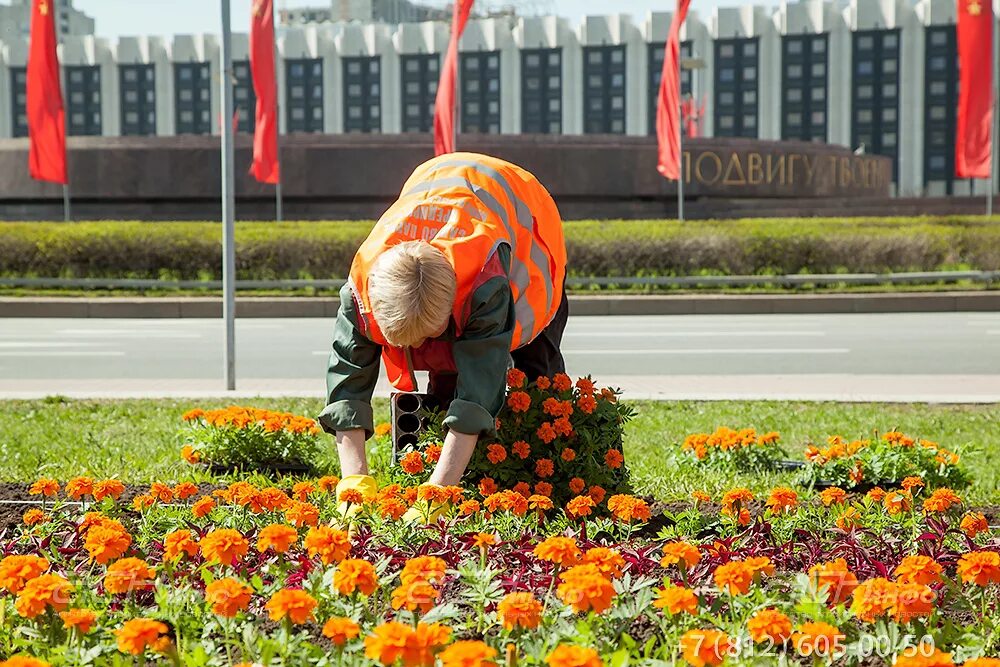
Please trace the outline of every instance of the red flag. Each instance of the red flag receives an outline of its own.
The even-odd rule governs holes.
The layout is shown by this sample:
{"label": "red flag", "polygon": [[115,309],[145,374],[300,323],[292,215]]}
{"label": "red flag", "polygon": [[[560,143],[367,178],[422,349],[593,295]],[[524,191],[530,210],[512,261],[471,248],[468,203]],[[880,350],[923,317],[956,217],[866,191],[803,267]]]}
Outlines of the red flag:
{"label": "red flag", "polygon": [[68,184],[66,155],[65,114],[61,89],[54,16],[53,0],[33,0],[29,54],[27,68],[26,105],[30,140],[29,163],[30,173],[33,179]]}
{"label": "red flag", "polygon": [[448,50],[442,69],[436,96],[434,126],[435,154],[439,155],[455,152],[455,107],[459,41],[470,16],[474,0],[455,0],[452,29]]}
{"label": "red flag", "polygon": [[956,176],[960,178],[991,178],[992,156],[992,138],[994,103],[993,80],[993,13],[991,0],[958,0],[958,12],[957,31],[960,78],[956,141]]}
{"label": "red flag", "polygon": [[249,41],[250,63],[256,99],[256,114],[253,161],[250,172],[258,182],[276,184],[280,182],[280,170],[278,150],[278,129],[277,88],[275,72],[275,51],[273,9],[273,0],[253,0],[251,29]]}
{"label": "red flag", "polygon": [[686,18],[691,0],[677,0],[677,6],[672,21],[667,41],[658,99],[656,124],[659,149],[658,170],[666,178],[674,180],[680,179],[680,98],[680,30]]}

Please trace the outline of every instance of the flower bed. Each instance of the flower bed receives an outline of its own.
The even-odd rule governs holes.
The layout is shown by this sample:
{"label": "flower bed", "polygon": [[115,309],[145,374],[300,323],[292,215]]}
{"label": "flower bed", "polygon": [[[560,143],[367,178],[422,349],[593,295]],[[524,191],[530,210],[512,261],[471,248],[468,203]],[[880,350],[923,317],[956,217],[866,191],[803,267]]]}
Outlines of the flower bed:
{"label": "flower bed", "polygon": [[126,665],[149,661],[180,665],[378,665],[484,667],[497,663],[567,667],[632,664],[769,664],[785,659],[797,664],[995,665],[1000,643],[1000,544],[986,517],[964,504],[959,494],[944,487],[931,491],[916,477],[903,488],[855,495],[833,488],[814,495],[780,487],[761,497],[737,487],[716,498],[698,491],[656,536],[643,529],[652,510],[640,497],[610,494],[600,505],[609,516],[598,517],[589,494],[555,506],[508,490],[489,495],[449,488],[453,508],[434,526],[405,523],[399,517],[409,506],[430,502],[417,488],[390,485],[371,497],[333,497],[337,478],[325,477],[280,488],[238,481],[209,493],[189,482],[154,484],[126,504],[124,485],[114,480],[36,480],[29,492],[42,503],[26,512],[16,532],[0,537],[0,658],[0,665]]}

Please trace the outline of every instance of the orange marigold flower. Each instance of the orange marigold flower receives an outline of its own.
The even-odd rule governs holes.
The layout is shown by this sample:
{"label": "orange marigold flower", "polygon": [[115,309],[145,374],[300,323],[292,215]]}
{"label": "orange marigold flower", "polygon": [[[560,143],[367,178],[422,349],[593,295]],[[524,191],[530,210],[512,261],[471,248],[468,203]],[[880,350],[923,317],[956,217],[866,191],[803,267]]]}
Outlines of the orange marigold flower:
{"label": "orange marigold flower", "polygon": [[527,412],[531,405],[531,401],[530,397],[527,393],[520,391],[515,391],[510,393],[507,399],[507,405],[513,412],[518,413]]}
{"label": "orange marigold flower", "polygon": [[912,555],[904,558],[896,568],[893,573],[896,580],[901,583],[910,583],[928,585],[941,581],[942,566],[933,559],[924,555]]}
{"label": "orange marigold flower", "polygon": [[104,587],[107,592],[113,594],[126,594],[135,591],[151,590],[154,586],[156,572],[144,560],[136,558],[125,558],[115,562],[108,567],[104,580]]}
{"label": "orange marigold flower", "polygon": [[[403,456],[400,460],[400,465],[403,471],[408,474],[415,475],[423,472],[425,466],[424,459],[420,452],[412,451]],[[347,502],[343,498],[342,502]]]}
{"label": "orange marigold flower", "polygon": [[302,544],[310,557],[319,556],[324,565],[330,565],[334,563],[343,561],[350,554],[351,546],[349,534],[345,531],[325,526],[320,526],[309,529]]}
{"label": "orange marigold flower", "polygon": [[176,485],[172,490],[176,498],[180,500],[185,500],[196,495],[199,491],[197,485],[190,482],[183,482]]}
{"label": "orange marigold flower", "polygon": [[985,657],[981,658],[978,658],[967,660],[963,663],[963,667],[1000,667],[1000,658],[992,658]]}
{"label": "orange marigold flower", "polygon": [[855,575],[849,570],[846,560],[842,558],[838,558],[831,561],[818,563],[809,568],[808,573],[811,583],[817,591],[826,590],[828,602],[833,605],[839,604],[846,601],[851,596],[858,585],[858,581]]}
{"label": "orange marigold flower", "polygon": [[771,491],[768,499],[765,504],[773,514],[782,514],[791,512],[798,504],[798,494],[792,489],[785,487],[777,487]]}
{"label": "orange marigold flower", "polygon": [[25,525],[30,526],[38,525],[47,521],[48,517],[42,510],[35,508],[27,511],[22,515],[22,520]]}
{"label": "orange marigold flower", "polygon": [[478,490],[484,498],[497,492],[497,487],[495,481],[489,477],[483,477],[478,484]]}
{"label": "orange marigold flower", "polygon": [[506,460],[507,456],[507,452],[503,445],[498,443],[494,443],[487,446],[487,457],[490,462],[494,464],[499,464]]}
{"label": "orange marigold flower", "polygon": [[368,561],[361,559],[345,559],[339,563],[333,577],[333,588],[343,595],[351,595],[358,591],[364,595],[371,595],[378,589],[378,577],[374,566]]}
{"label": "orange marigold flower", "polygon": [[911,476],[903,479],[900,485],[904,490],[911,491],[915,488],[921,488],[925,486],[924,480],[919,476]]}
{"label": "orange marigold flower", "polygon": [[899,583],[896,588],[896,592],[890,612],[894,620],[899,623],[908,623],[917,618],[929,616],[934,611],[934,602],[937,596],[928,586],[916,583]]}
{"label": "orange marigold flower", "polygon": [[391,433],[392,425],[388,422],[381,422],[375,426],[374,431],[374,435],[381,437],[387,435]]}
{"label": "orange marigold flower", "polygon": [[549,459],[539,459],[535,465],[535,472],[538,477],[545,478],[551,477],[554,473],[554,463]]}
{"label": "orange marigold flower", "polygon": [[584,414],[593,414],[597,407],[597,401],[593,395],[586,394],[581,396],[576,403],[577,408]]}
{"label": "orange marigold flower", "polygon": [[721,513],[730,516],[738,516],[741,509],[745,509],[748,503],[754,499],[753,495],[747,488],[736,488],[726,492],[723,496],[722,501]]}
{"label": "orange marigold flower", "polygon": [[35,618],[50,608],[56,612],[67,609],[70,594],[75,588],[63,577],[56,574],[42,574],[27,581],[19,592],[15,601],[15,609],[20,616],[29,619]]}
{"label": "orange marigold flower", "polygon": [[559,536],[555,536],[546,539],[536,545],[533,551],[534,555],[541,560],[553,563],[561,567],[570,567],[581,561],[582,554],[574,538]]}
{"label": "orange marigold flower", "polygon": [[602,574],[611,579],[615,579],[621,577],[626,564],[625,560],[617,550],[606,547],[593,547],[584,552],[582,560],[583,564],[590,564],[595,565]]}
{"label": "orange marigold flower", "polygon": [[508,511],[517,516],[523,516],[527,511],[529,506],[526,498],[519,493],[512,491],[501,491],[491,495],[484,500],[484,504],[490,512]]}
{"label": "orange marigold flower", "polygon": [[842,504],[846,501],[847,497],[846,491],[838,487],[830,487],[820,492],[819,496],[823,505],[826,507]]}
{"label": "orange marigold flower", "polygon": [[621,452],[615,449],[609,449],[606,453],[604,459],[606,465],[612,469],[620,469],[624,462],[624,458]]}
{"label": "orange marigold flower", "polygon": [[991,583],[1000,583],[1000,554],[993,551],[978,551],[965,554],[958,560],[957,572],[963,583],[972,583],[978,586],[983,587]]}
{"label": "orange marigold flower", "polygon": [[472,545],[481,550],[485,550],[488,546],[493,546],[497,544],[497,538],[495,534],[491,533],[478,533],[473,536]]}
{"label": "orange marigold flower", "polygon": [[660,562],[662,567],[667,567],[676,564],[684,568],[689,568],[697,564],[701,559],[701,554],[697,546],[683,541],[677,541],[664,544],[662,550],[663,555]]}
{"label": "orange marigold flower", "polygon": [[402,582],[407,583],[415,581],[439,582],[444,579],[447,568],[447,563],[441,558],[434,556],[419,556],[410,559],[406,562],[400,574],[400,578]]}
{"label": "orange marigold flower", "polygon": [[462,640],[453,643],[439,654],[442,667],[496,667],[496,663],[491,660],[498,654],[496,650],[477,640]]}
{"label": "orange marigold flower", "polygon": [[548,377],[544,376],[539,376],[535,382],[536,387],[541,390],[548,390],[551,386],[551,381]]}
{"label": "orange marigold flower", "polygon": [[531,489],[530,485],[526,482],[519,482],[515,484],[512,490],[522,496],[528,498],[531,494]]}
{"label": "orange marigold flower", "polygon": [[306,501],[309,495],[313,494],[316,490],[315,486],[312,482],[306,481],[295,482],[292,488],[292,494],[298,501]]}
{"label": "orange marigold flower", "polygon": [[33,555],[11,555],[0,560],[0,589],[4,589],[14,594],[20,593],[26,582],[39,576],[49,568],[49,563],[46,559]]}
{"label": "orange marigold flower", "polygon": [[589,376],[587,377],[580,378],[576,381],[575,386],[583,396],[595,394],[595,386],[593,381]]}
{"label": "orange marigold flower", "polygon": [[470,500],[462,502],[458,509],[460,515],[465,516],[470,516],[476,514],[481,510],[481,506],[479,502],[475,500]]}
{"label": "orange marigold flower", "polygon": [[205,496],[196,501],[192,506],[192,512],[195,518],[200,518],[207,516],[215,507],[215,502],[211,497]]}
{"label": "orange marigold flower", "polygon": [[583,492],[586,487],[586,482],[582,478],[576,477],[572,477],[568,485],[570,491],[575,494],[579,494]]}
{"label": "orange marigold flower", "polygon": [[576,452],[571,448],[568,447],[563,449],[560,455],[563,461],[570,462],[576,459]]}
{"label": "orange marigold flower", "polygon": [[360,627],[356,622],[348,618],[336,617],[328,620],[324,625],[321,633],[337,646],[342,646],[348,641],[357,637],[360,632]]}
{"label": "orange marigold flower", "polygon": [[169,630],[167,625],[160,621],[139,618],[126,621],[119,629],[114,631],[117,641],[117,647],[120,652],[132,655],[143,655],[147,648],[157,648],[161,643],[161,639],[166,636]]}
{"label": "orange marigold flower", "polygon": [[156,502],[156,498],[149,494],[141,494],[135,496],[133,499],[133,508],[137,511],[141,512],[154,506]]}
{"label": "orange marigold flower", "polygon": [[989,525],[987,520],[982,513],[970,513],[963,517],[960,526],[961,530],[972,540],[978,535],[989,530]]}
{"label": "orange marigold flower", "polygon": [[531,509],[542,513],[552,509],[554,505],[552,501],[548,496],[539,494],[530,495],[528,499],[529,507]]}
{"label": "orange marigold flower", "polygon": [[81,476],[70,479],[66,484],[65,491],[68,497],[72,500],[80,500],[86,496],[92,495],[94,490],[94,482],[91,477]]}
{"label": "orange marigold flower", "polygon": [[745,559],[743,562],[753,571],[755,576],[761,574],[771,576],[773,576],[775,572],[775,568],[768,557],[751,557]]}
{"label": "orange marigold flower", "polygon": [[[895,658],[894,667],[954,667],[954,662],[951,654],[943,652],[934,646],[923,643],[922,645],[905,650]],[[962,666],[968,666],[975,661],[966,661]]]}
{"label": "orange marigold flower", "polygon": [[552,387],[557,391],[562,392],[569,391],[573,386],[572,379],[564,373],[557,373],[552,379]]}
{"label": "orange marigold flower", "polygon": [[897,585],[883,578],[875,578],[863,582],[854,590],[851,611],[860,619],[867,622],[873,622],[892,608],[896,597]]}
{"label": "orange marigold flower", "polygon": [[684,613],[693,615],[697,613],[698,603],[698,598],[693,591],[687,588],[679,586],[670,586],[656,590],[657,597],[653,602],[653,606],[666,611],[673,615]]}
{"label": "orange marigold flower", "polygon": [[867,498],[877,503],[881,503],[885,497],[887,492],[879,487],[875,487],[866,494]]}
{"label": "orange marigold flower", "polygon": [[588,494],[587,496],[579,496],[575,497],[568,502],[566,506],[566,513],[568,517],[576,519],[585,517],[591,515],[596,504]]}
{"label": "orange marigold flower", "polygon": [[95,481],[93,489],[93,496],[96,501],[101,501],[108,497],[116,501],[125,490],[124,484],[118,480],[114,479]]}
{"label": "orange marigold flower", "polygon": [[189,444],[182,446],[180,453],[182,459],[189,464],[194,465],[200,463],[202,456],[201,452],[193,446]]}
{"label": "orange marigold flower", "polygon": [[97,617],[97,613],[89,609],[70,609],[65,611],[60,612],[59,615],[63,622],[64,627],[68,630],[75,630],[80,635],[89,633]]}
{"label": "orange marigold flower", "polygon": [[365,649],[365,657],[378,662],[386,667],[390,667],[400,662],[406,653],[410,639],[413,634],[413,630],[410,626],[394,621],[378,625],[369,636],[364,639]]}
{"label": "orange marigold flower", "polygon": [[441,444],[434,443],[427,445],[424,451],[424,457],[428,464],[434,464],[438,462],[443,451],[443,447]]}
{"label": "orange marigold flower", "polygon": [[247,609],[251,599],[252,589],[234,578],[223,578],[212,582],[207,585],[205,591],[206,602],[211,605],[213,613],[228,618],[235,617],[238,612]]}
{"label": "orange marigold flower", "polygon": [[397,498],[386,498],[378,502],[377,509],[379,515],[386,519],[393,520],[397,520],[401,518],[408,508],[406,504]]}
{"label": "orange marigold flower", "polygon": [[163,503],[171,503],[174,499],[174,493],[172,487],[160,482],[154,482],[150,487],[148,495]]}
{"label": "orange marigold flower", "polygon": [[627,495],[614,495],[608,501],[608,509],[617,520],[629,523],[633,521],[645,522],[651,518],[651,511],[647,503],[642,499]]}
{"label": "orange marigold flower", "polygon": [[543,412],[548,415],[554,417],[567,417],[572,415],[573,410],[572,403],[568,401],[562,401],[554,397],[550,397],[543,402]]}
{"label": "orange marigold flower", "polygon": [[732,595],[743,594],[747,593],[754,580],[754,570],[743,561],[736,560],[718,566],[713,575],[716,586],[721,590],[726,590]]}
{"label": "orange marigold flower", "polygon": [[249,545],[241,533],[232,529],[216,529],[207,533],[200,542],[200,548],[205,559],[210,563],[215,563],[224,565],[233,566],[238,562],[248,553]]}
{"label": "orange marigold flower", "polygon": [[529,592],[515,592],[506,595],[499,603],[497,607],[497,613],[498,619],[505,629],[509,631],[517,627],[531,630],[537,628],[541,624],[542,604]]}
{"label": "orange marigold flower", "polygon": [[317,487],[321,492],[328,493],[335,491],[336,488],[340,481],[339,477],[331,475],[321,476],[317,481]]}
{"label": "orange marigold flower", "polygon": [[553,422],[552,426],[557,435],[569,438],[573,436],[574,430],[570,421],[567,417],[561,417]]}
{"label": "orange marigold flower", "polygon": [[29,495],[42,495],[48,497],[55,496],[61,488],[57,480],[45,478],[39,478],[29,489]]}
{"label": "orange marigold flower", "polygon": [[892,491],[886,494],[883,500],[883,504],[887,511],[891,515],[896,515],[911,509],[912,505],[912,498],[908,492]]}
{"label": "orange marigold flower", "polygon": [[765,608],[755,613],[747,622],[747,629],[751,638],[755,643],[770,642],[777,645],[783,644],[792,635],[792,626],[791,619],[785,614],[774,608]]}
{"label": "orange marigold flower", "polygon": [[587,493],[593,500],[595,504],[600,505],[604,500],[606,496],[607,492],[603,487],[597,485],[593,485],[588,489]]}
{"label": "orange marigold flower", "polygon": [[131,544],[132,539],[128,532],[124,530],[119,522],[115,521],[102,525],[96,525],[88,529],[84,541],[84,546],[88,553],[91,560],[103,565],[123,555]]}
{"label": "orange marigold flower", "polygon": [[592,648],[576,646],[564,644],[559,644],[545,660],[549,667],[603,667],[603,663],[598,653]]}
{"label": "orange marigold flower", "polygon": [[291,623],[299,625],[306,623],[313,618],[313,613],[318,603],[313,597],[303,590],[285,588],[276,592],[265,605],[271,620],[279,622],[288,617]]}
{"label": "orange marigold flower", "polygon": [[15,655],[1,662],[0,663],[0,667],[51,667],[49,663],[43,660],[34,657],[22,655]]}
{"label": "orange marigold flower", "polygon": [[301,527],[318,525],[319,519],[319,508],[311,503],[298,501],[294,501],[284,510],[284,514],[288,522],[295,526]]}
{"label": "orange marigold flower", "polygon": [[572,567],[561,574],[562,583],[557,586],[557,594],[560,599],[578,613],[584,613],[591,610],[599,614],[610,607],[615,594],[614,587],[610,580],[593,564],[584,564]]}
{"label": "orange marigold flower", "polygon": [[520,440],[513,443],[511,447],[511,451],[522,460],[527,459],[531,453],[530,444],[522,440]]}
{"label": "orange marigold flower", "polygon": [[543,422],[536,431],[536,434],[543,443],[548,444],[555,440],[558,435],[550,422]]}
{"label": "orange marigold flower", "polygon": [[535,483],[534,489],[535,495],[543,496],[547,497],[551,497],[553,491],[553,487],[549,482],[540,481]]}
{"label": "orange marigold flower", "polygon": [[523,387],[527,379],[525,373],[516,368],[512,368],[507,371],[506,379],[507,385],[510,388],[515,389]]}
{"label": "orange marigold flower", "polygon": [[797,630],[792,636],[792,641],[796,651],[802,656],[832,657],[843,650],[846,635],[835,626],[822,622],[808,622],[800,625]]}
{"label": "orange marigold flower", "polygon": [[930,496],[924,500],[923,505],[924,512],[944,512],[955,506],[962,504],[961,498],[953,490],[946,488],[939,488],[932,492]]}
{"label": "orange marigold flower", "polygon": [[839,515],[835,522],[835,525],[842,530],[848,531],[861,525],[860,521],[861,515],[859,511],[854,507],[848,507]]}
{"label": "orange marigold flower", "polygon": [[730,653],[732,648],[731,640],[726,633],[715,629],[694,629],[686,632],[680,639],[680,644],[685,661],[694,667],[714,667],[722,664]]}
{"label": "orange marigold flower", "polygon": [[692,492],[691,497],[697,502],[706,503],[711,501],[711,496],[703,491],[697,490]]}
{"label": "orange marigold flower", "polygon": [[435,605],[441,593],[425,580],[416,579],[411,581],[401,583],[391,594],[391,605],[394,610],[405,609],[412,612],[418,611],[423,614],[428,613]]}
{"label": "orange marigold flower", "polygon": [[257,543],[257,549],[261,554],[271,548],[275,553],[281,554],[286,553],[290,548],[298,540],[298,533],[296,529],[290,526],[283,524],[272,524],[263,528],[259,533]]}

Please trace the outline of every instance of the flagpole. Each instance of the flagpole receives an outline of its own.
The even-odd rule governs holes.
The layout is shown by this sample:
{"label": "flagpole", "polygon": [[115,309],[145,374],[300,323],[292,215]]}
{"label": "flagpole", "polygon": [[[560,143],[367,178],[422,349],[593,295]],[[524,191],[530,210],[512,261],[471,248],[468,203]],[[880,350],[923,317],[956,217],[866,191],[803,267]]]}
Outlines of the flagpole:
{"label": "flagpole", "polygon": [[[684,171],[683,148],[683,99],[681,99],[678,110],[679,114],[678,121],[678,218],[680,222],[684,223]],[[680,81],[680,74],[677,79]]]}
{"label": "flagpole", "polygon": [[69,185],[64,183],[62,187],[63,193],[64,222],[71,222],[70,194]]}
{"label": "flagpole", "polygon": [[283,195],[282,188],[283,172],[281,156],[280,123],[280,98],[278,89],[278,57],[276,33],[276,26],[274,14],[275,9],[272,3],[272,24],[274,73],[275,97],[275,111],[276,115],[275,122],[275,134],[276,152],[278,160],[279,170],[279,175],[278,180],[275,186],[276,209],[276,222],[281,223],[283,219]]}
{"label": "flagpole", "polygon": [[[997,100],[998,90],[997,81],[998,69],[999,69],[996,57],[994,57],[993,76],[993,115],[991,144],[989,192],[987,198],[987,216],[991,218],[993,214],[994,194],[996,190],[997,166],[996,162],[997,130],[998,115]],[[996,53],[996,47],[994,44],[994,53]]]}
{"label": "flagpole", "polygon": [[221,0],[222,38],[222,74],[220,81],[224,120],[222,124],[221,141],[223,245],[223,315],[225,328],[224,358],[226,389],[232,392],[236,387],[235,364],[235,262],[234,229],[235,190],[233,131],[232,123],[227,120],[232,118],[234,105],[232,79],[233,73],[230,0]]}

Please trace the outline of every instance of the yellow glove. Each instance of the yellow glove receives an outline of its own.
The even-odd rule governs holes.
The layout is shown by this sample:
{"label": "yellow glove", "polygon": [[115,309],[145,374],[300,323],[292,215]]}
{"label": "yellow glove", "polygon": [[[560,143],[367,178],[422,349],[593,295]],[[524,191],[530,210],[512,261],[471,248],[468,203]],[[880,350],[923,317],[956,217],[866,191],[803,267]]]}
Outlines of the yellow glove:
{"label": "yellow glove", "polygon": [[[434,524],[452,507],[452,503],[448,500],[441,502],[419,499],[419,489],[418,491],[418,499],[414,505],[401,517],[404,522],[413,523],[426,521],[427,524]],[[418,488],[439,489],[444,488],[433,484],[427,483],[422,485]]]}
{"label": "yellow glove", "polygon": [[361,509],[361,503],[352,502],[350,503],[342,501],[341,496],[344,491],[350,491],[355,490],[359,492],[363,500],[367,501],[375,497],[378,489],[378,485],[374,478],[368,475],[350,475],[343,478],[338,484],[336,490],[336,496],[339,502],[338,507],[338,512],[345,518],[350,518],[357,514]]}

